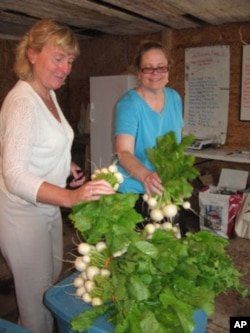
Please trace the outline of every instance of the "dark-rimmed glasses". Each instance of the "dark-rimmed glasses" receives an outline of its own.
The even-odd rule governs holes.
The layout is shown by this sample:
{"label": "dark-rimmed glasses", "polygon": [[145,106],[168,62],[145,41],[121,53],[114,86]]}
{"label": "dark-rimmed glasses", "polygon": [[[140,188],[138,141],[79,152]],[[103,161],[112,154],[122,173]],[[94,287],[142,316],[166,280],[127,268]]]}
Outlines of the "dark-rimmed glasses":
{"label": "dark-rimmed glasses", "polygon": [[163,66],[161,67],[154,68],[152,67],[148,67],[142,68],[140,69],[142,73],[147,74],[152,74],[156,71],[158,73],[168,73],[170,69],[170,67],[168,66]]}

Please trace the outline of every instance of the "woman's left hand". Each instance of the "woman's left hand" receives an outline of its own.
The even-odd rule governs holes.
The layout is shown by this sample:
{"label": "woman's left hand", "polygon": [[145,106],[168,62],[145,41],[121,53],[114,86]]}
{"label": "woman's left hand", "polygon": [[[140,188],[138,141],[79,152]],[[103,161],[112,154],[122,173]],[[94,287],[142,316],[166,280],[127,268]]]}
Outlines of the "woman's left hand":
{"label": "woman's left hand", "polygon": [[84,184],[86,180],[85,175],[84,169],[83,171],[76,163],[72,162],[71,165],[71,174],[70,179],[68,183],[68,186],[72,188],[75,188],[80,186]]}

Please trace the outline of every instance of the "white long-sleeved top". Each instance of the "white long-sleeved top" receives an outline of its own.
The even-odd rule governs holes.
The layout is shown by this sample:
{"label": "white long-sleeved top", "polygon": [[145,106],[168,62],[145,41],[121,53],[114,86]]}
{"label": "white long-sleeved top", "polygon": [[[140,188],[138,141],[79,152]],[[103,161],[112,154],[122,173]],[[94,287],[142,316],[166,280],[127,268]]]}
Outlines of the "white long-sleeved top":
{"label": "white long-sleeved top", "polygon": [[59,186],[64,187],[66,183],[66,179],[70,172],[71,154],[71,147],[73,139],[73,131],[63,114],[58,104],[54,91],[51,91],[51,96],[57,108],[61,121],[60,122],[53,116],[39,96],[28,83],[19,80],[5,98],[0,114],[0,190],[4,192],[11,200],[37,204],[36,199],[38,190],[42,182],[45,181]]}

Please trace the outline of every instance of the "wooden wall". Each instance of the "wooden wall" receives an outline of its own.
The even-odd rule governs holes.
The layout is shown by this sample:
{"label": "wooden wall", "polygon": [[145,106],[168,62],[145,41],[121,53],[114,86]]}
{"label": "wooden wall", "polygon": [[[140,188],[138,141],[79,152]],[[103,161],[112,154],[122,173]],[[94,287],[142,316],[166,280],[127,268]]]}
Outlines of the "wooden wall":
{"label": "wooden wall", "polygon": [[119,75],[122,74],[132,72],[133,70],[131,65],[133,61],[134,53],[136,46],[140,40],[145,38],[148,39],[161,40],[161,34],[162,33],[144,36],[132,37],[107,36],[81,42],[81,56],[75,61],[72,73],[70,77],[69,83],[70,106],[71,114],[70,118],[71,124],[75,127],[79,119],[79,113],[82,103],[86,107],[89,102],[89,78],[93,76]]}
{"label": "wooden wall", "polygon": [[[228,133],[225,146],[231,149],[237,149],[250,150],[250,122],[243,122],[239,120],[240,114],[241,80],[242,44],[246,43],[250,44],[250,22],[246,23],[238,24],[231,24],[214,27],[209,26],[207,27],[196,29],[176,30],[171,33],[171,54],[174,64],[170,74],[170,84],[178,90],[184,99],[184,54],[185,48],[204,46],[221,45],[230,45],[230,91],[229,110]],[[169,36],[164,36],[163,39],[167,40]]]}
{"label": "wooden wall", "polygon": [[14,72],[13,73],[14,53],[16,43],[15,41],[1,40],[0,38],[0,107],[1,107],[3,100],[5,96],[9,90],[14,84],[16,82],[16,78]]}
{"label": "wooden wall", "polygon": [[[86,107],[89,102],[89,77],[94,76],[117,75],[132,71],[132,65],[136,47],[141,40],[150,39],[161,41],[169,48],[173,65],[171,70],[169,86],[175,88],[181,95],[184,99],[184,56],[185,48],[192,47],[215,45],[229,45],[231,53],[230,58],[230,93],[229,114],[228,135],[225,146],[231,149],[239,149],[250,150],[250,122],[239,122],[241,81],[241,66],[242,48],[243,42],[250,43],[250,22],[247,23],[223,25],[214,27],[208,26],[203,28],[169,31],[143,36],[123,37],[117,36],[110,36],[100,37],[84,41],[81,41],[81,54],[74,64],[72,72],[66,84],[57,93],[60,103],[65,114],[73,127],[76,128],[80,115],[81,105]],[[0,40],[0,104],[2,104],[3,99],[7,92],[13,85],[16,80],[12,68],[14,57],[14,48],[17,41]]]}

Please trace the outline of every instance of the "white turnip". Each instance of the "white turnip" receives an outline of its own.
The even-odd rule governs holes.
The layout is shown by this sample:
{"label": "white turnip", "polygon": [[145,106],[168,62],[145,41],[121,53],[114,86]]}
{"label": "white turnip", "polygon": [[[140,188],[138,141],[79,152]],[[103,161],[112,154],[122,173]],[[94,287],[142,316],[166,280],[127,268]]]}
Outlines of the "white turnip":
{"label": "white turnip", "polygon": [[92,306],[99,306],[103,304],[102,300],[98,297],[93,297],[91,302],[92,304]]}
{"label": "white turnip", "polygon": [[155,232],[155,228],[156,229],[154,224],[150,223],[146,225],[145,228],[144,228],[148,235],[149,234],[153,234]]}
{"label": "white turnip", "polygon": [[88,293],[90,293],[96,286],[95,282],[91,280],[87,280],[84,285],[84,286]]}
{"label": "white turnip", "polygon": [[76,288],[80,287],[84,285],[84,281],[82,277],[80,276],[78,276],[74,279],[73,284]]}
{"label": "white turnip", "polygon": [[96,266],[88,266],[86,269],[86,274],[89,280],[93,280],[95,276],[96,275],[100,274],[100,269]]}
{"label": "white turnip", "polygon": [[112,164],[108,167],[108,171],[112,173],[114,173],[118,171],[118,169],[116,165],[114,164]]}
{"label": "white turnip", "polygon": [[89,254],[91,247],[89,244],[83,242],[79,244],[78,247],[78,253],[82,255],[84,255]]}
{"label": "white turnip", "polygon": [[178,209],[176,205],[174,204],[169,204],[165,206],[162,209],[163,215],[168,218],[172,218],[176,216],[178,211]]}
{"label": "white turnip", "polygon": [[189,201],[184,201],[182,205],[184,209],[191,209],[191,205]]}
{"label": "white turnip", "polygon": [[149,207],[152,209],[156,207],[157,205],[157,200],[153,197],[149,197],[151,198],[148,198],[147,202]]}
{"label": "white turnip", "polygon": [[99,252],[101,252],[107,248],[107,246],[105,242],[101,241],[99,241],[95,246],[96,250]]}
{"label": "white turnip", "polygon": [[161,209],[152,209],[150,213],[150,217],[151,217],[153,221],[161,221],[164,217],[163,213]]}
{"label": "white turnip", "polygon": [[92,301],[92,299],[89,293],[87,292],[85,292],[82,297],[82,300],[86,303],[91,303]]}
{"label": "white turnip", "polygon": [[86,294],[86,290],[84,286],[80,286],[82,287],[78,287],[76,290],[76,296],[78,297],[82,297],[85,292]]}
{"label": "white turnip", "polygon": [[77,257],[74,262],[74,265],[77,271],[82,272],[86,269],[87,266],[86,263],[83,262],[82,257]]}

